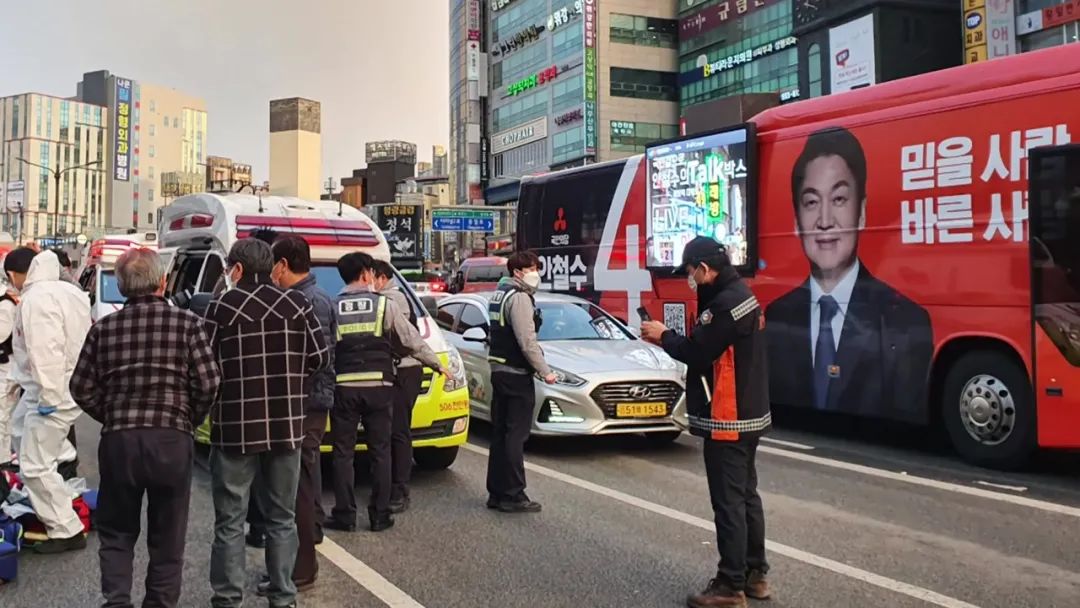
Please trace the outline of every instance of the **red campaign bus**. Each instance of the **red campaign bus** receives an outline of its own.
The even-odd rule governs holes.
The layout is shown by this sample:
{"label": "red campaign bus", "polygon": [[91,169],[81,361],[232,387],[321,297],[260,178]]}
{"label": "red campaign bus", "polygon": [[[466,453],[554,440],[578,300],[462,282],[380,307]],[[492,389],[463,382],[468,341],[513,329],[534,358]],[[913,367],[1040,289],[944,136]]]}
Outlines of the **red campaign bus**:
{"label": "red campaign bus", "polygon": [[944,424],[959,454],[975,464],[1006,468],[1018,466],[1037,448],[1079,448],[1080,438],[1080,147],[1070,144],[1080,133],[1080,53],[1072,45],[951,69],[771,109],[742,125],[720,132],[654,144],[641,156],[523,179],[519,199],[518,248],[535,250],[542,256],[544,288],[583,295],[636,326],[639,305],[673,329],[685,332],[695,316],[695,299],[684,278],[669,276],[687,240],[704,233],[724,242],[766,310],[773,403],[927,425]]}

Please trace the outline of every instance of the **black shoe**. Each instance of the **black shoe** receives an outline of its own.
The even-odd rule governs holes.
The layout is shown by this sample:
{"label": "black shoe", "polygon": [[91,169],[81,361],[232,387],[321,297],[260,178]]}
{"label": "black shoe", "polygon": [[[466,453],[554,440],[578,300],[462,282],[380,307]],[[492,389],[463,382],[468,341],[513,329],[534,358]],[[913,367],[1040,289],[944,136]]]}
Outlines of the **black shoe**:
{"label": "black shoe", "polygon": [[265,540],[265,536],[263,533],[256,531],[249,531],[245,537],[245,542],[248,547],[259,549],[265,549],[266,545]]}
{"label": "black shoe", "polygon": [[487,500],[486,505],[488,509],[498,509],[500,501],[497,497],[493,496],[489,496]]}
{"label": "black shoe", "polygon": [[314,545],[320,545],[323,543],[324,537],[322,526],[318,526],[314,535]]}
{"label": "black shoe", "polygon": [[392,499],[389,504],[390,512],[393,514],[398,514],[406,512],[411,507],[411,499],[409,496],[405,496],[397,499]]}
{"label": "black shoe", "polygon": [[324,528],[334,530],[346,532],[355,532],[357,528],[355,523],[344,523],[330,517],[323,525]]}
{"label": "black shoe", "polygon": [[378,512],[373,508],[369,508],[370,531],[375,532],[379,532],[384,531],[393,527],[395,523],[394,519],[390,512]]}
{"label": "black shoe", "polygon": [[536,513],[541,512],[542,508],[541,504],[527,498],[516,500],[499,502],[496,508],[501,512],[506,513]]}
{"label": "black shoe", "polygon": [[82,532],[72,537],[64,539],[57,539],[51,538],[33,546],[34,552],[40,554],[58,554],[68,551],[85,549],[87,545],[86,537]]}
{"label": "black shoe", "polygon": [[[270,581],[268,575],[264,575],[259,583],[258,583],[256,591],[257,595],[261,597],[266,597],[270,591]],[[298,593],[306,592],[314,588],[317,580],[317,577],[307,581],[293,581]]]}

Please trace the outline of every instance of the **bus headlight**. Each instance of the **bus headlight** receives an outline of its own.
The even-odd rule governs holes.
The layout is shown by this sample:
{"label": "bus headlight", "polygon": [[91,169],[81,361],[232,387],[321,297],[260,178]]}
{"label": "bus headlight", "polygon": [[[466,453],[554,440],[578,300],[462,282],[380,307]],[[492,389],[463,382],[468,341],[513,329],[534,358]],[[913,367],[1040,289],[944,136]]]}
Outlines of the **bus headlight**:
{"label": "bus headlight", "polygon": [[450,392],[458,390],[467,386],[467,382],[464,364],[459,352],[453,345],[449,345],[448,356],[450,376],[445,379],[444,384],[444,391]]}

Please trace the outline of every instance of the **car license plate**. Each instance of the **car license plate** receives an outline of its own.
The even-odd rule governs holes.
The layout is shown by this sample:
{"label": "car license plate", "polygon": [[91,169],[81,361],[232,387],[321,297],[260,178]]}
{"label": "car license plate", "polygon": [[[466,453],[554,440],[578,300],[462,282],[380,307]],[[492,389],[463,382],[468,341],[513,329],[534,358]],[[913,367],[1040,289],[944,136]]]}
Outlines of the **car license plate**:
{"label": "car license plate", "polygon": [[667,403],[621,403],[616,405],[616,416],[620,418],[634,418],[657,417],[662,417],[667,415]]}

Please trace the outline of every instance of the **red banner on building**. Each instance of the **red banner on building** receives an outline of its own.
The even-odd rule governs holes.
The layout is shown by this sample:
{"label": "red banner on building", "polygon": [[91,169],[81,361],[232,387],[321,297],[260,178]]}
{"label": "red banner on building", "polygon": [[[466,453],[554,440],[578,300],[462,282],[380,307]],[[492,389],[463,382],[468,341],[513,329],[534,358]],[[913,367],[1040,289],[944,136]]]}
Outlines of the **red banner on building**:
{"label": "red banner on building", "polygon": [[1043,29],[1063,25],[1080,19],[1080,0],[1068,0],[1068,1],[1042,10],[1043,24]]}

